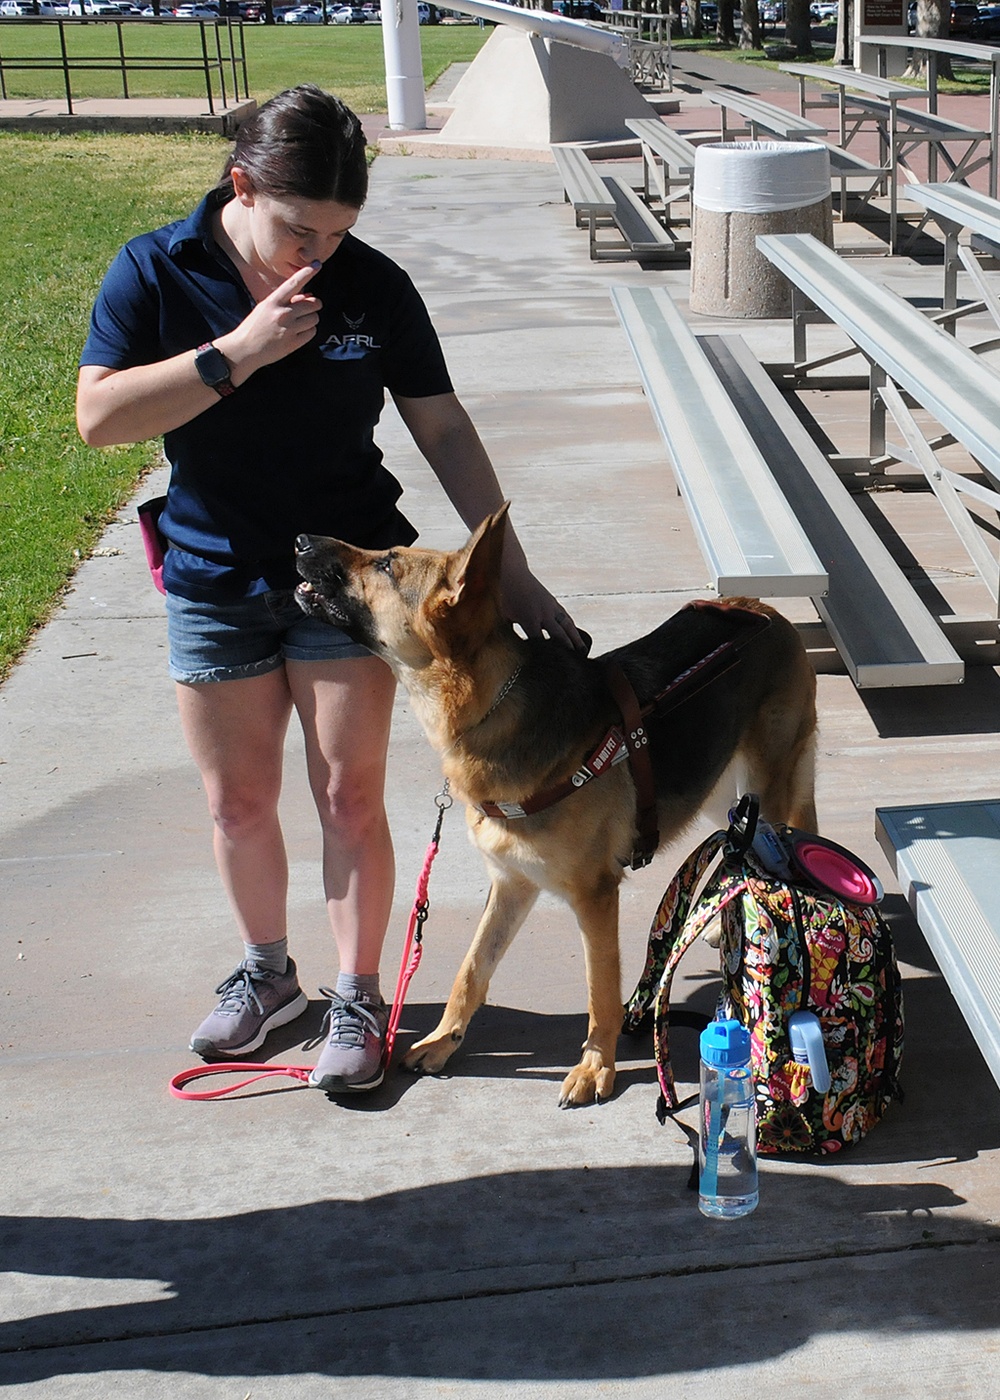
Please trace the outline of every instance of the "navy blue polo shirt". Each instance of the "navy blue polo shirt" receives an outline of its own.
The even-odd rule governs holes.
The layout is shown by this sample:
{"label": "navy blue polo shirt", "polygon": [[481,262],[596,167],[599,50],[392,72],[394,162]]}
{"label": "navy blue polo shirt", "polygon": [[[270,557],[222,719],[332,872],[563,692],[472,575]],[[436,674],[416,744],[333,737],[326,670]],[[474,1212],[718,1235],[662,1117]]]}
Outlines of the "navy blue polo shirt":
{"label": "navy blue polo shirt", "polygon": [[[425,307],[407,274],[393,261],[349,234],[307,286],[323,302],[316,336],[283,360],[259,369],[237,389],[164,438],[164,452],[173,469],[161,528],[170,543],[163,575],[167,590],[195,600],[292,587],[296,581],[293,542],[299,532],[331,535],[372,549],[413,542],[417,533],[395,505],[403,490],[385,466],[373,436],[388,390],[408,398],[450,393],[452,387],[439,342]],[[133,239],[117,254],[97,297],[80,363],[120,370],[169,358],[233,330],[253,310],[251,295],[212,235],[212,215],[232,193],[225,186],[210,193],[189,218]]]}

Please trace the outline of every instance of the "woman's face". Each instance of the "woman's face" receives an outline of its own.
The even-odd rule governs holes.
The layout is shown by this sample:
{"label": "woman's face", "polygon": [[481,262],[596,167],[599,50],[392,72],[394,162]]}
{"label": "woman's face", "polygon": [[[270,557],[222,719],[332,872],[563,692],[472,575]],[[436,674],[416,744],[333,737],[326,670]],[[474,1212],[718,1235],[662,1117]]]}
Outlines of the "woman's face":
{"label": "woman's face", "polygon": [[249,237],[250,259],[261,272],[269,273],[283,281],[300,269],[315,261],[324,262],[336,251],[346,234],[356,223],[361,210],[332,201],[313,201],[290,196],[270,196],[255,192],[243,172],[237,168],[232,172],[236,197],[242,207],[244,230]]}

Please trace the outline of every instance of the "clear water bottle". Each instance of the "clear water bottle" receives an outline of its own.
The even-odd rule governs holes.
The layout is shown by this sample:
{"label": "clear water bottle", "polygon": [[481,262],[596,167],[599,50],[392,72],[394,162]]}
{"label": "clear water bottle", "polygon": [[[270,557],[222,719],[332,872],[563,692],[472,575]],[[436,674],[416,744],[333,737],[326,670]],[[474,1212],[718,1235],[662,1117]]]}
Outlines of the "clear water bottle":
{"label": "clear water bottle", "polygon": [[699,1166],[699,1210],[711,1218],[737,1218],[751,1213],[758,1204],[758,1178],[756,1156],[756,1116],[750,1058],[750,1035],[735,1019],[712,1022],[701,1035]]}

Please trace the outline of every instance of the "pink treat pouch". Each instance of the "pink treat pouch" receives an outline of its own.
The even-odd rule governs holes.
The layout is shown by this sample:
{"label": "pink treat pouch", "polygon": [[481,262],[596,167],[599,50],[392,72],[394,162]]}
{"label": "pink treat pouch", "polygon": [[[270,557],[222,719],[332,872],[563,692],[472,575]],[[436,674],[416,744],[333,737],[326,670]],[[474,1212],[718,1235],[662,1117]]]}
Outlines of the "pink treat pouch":
{"label": "pink treat pouch", "polygon": [[162,577],[164,558],[167,542],[159,530],[159,518],[166,503],[166,496],[161,496],[145,501],[137,507],[138,519],[149,571],[154,585],[160,593],[165,593]]}

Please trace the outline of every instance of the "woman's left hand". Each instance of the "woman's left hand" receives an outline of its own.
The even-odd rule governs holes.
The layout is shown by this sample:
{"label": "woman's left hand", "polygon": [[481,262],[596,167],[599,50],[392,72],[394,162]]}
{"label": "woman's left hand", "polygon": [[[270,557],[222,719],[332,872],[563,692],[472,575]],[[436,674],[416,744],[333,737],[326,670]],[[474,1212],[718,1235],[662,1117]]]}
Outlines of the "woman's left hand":
{"label": "woman's left hand", "polygon": [[571,617],[559,602],[529,570],[522,558],[510,558],[505,554],[502,576],[502,587],[504,606],[509,618],[521,627],[528,637],[539,637],[544,635],[573,649],[585,652],[589,650],[590,640],[580,633]]}

